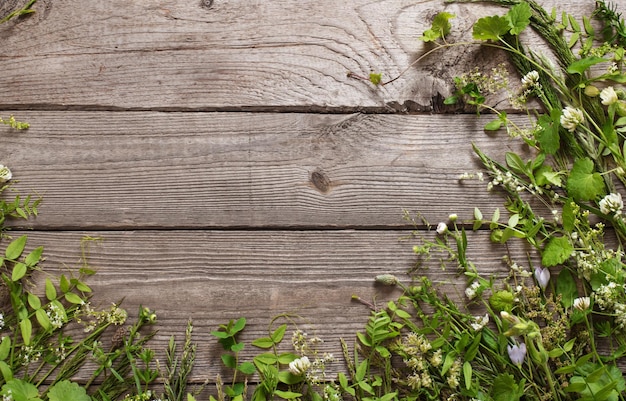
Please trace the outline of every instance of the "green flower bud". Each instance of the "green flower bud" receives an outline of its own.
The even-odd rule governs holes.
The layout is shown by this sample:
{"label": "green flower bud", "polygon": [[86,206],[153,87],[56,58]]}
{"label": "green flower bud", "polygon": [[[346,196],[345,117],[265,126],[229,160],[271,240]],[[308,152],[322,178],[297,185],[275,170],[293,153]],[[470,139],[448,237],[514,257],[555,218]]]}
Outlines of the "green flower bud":
{"label": "green flower bud", "polygon": [[396,276],[389,274],[383,274],[375,277],[375,281],[382,284],[387,285],[394,286],[392,285],[397,285],[399,281]]}
{"label": "green flower bud", "polygon": [[591,97],[595,97],[599,95],[600,93],[599,89],[596,87],[592,85],[589,85],[585,87],[584,92],[585,95]]}
{"label": "green flower bud", "polygon": [[512,309],[514,301],[514,294],[509,291],[502,290],[494,293],[492,295],[489,299],[489,304],[494,310],[499,311],[510,312]]}

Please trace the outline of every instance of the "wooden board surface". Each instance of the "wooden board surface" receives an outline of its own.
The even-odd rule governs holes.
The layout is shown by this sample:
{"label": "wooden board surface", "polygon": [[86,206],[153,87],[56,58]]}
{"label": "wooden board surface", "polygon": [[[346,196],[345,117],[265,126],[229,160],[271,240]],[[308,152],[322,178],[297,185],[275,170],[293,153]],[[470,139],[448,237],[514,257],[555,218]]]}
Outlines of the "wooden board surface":
{"label": "wooden board surface", "polygon": [[458,181],[462,173],[479,171],[481,167],[471,148],[472,143],[501,161],[509,150],[523,151],[520,141],[511,139],[504,133],[486,134],[481,127],[492,117],[428,115],[340,115],[252,113],[66,112],[15,112],[19,117],[28,120],[32,126],[27,132],[16,133],[4,128],[0,133],[4,146],[3,162],[12,166],[22,192],[43,194],[40,217],[28,223],[43,229],[103,229],[245,227],[389,227],[408,226],[402,218],[403,209],[422,213],[433,225],[453,212],[470,219],[475,205],[490,211],[501,205],[502,198],[486,191],[486,183],[475,180]]}
{"label": "wooden board surface", "polygon": [[[393,84],[380,88],[346,76],[349,71],[366,77],[371,72],[385,73],[385,80],[396,76],[430,48],[418,39],[436,14],[444,9],[457,15],[450,42],[471,40],[471,23],[488,12],[505,12],[494,6],[461,3],[445,4],[439,0],[400,0],[302,1],[216,0],[208,9],[203,1],[153,0],[134,2],[123,0],[81,2],[78,8],[75,0],[39,0],[33,7],[37,13],[23,20],[11,22],[0,30],[0,38],[3,42],[0,108],[76,109],[203,110],[253,110],[340,111],[371,110],[381,112],[400,110],[430,110],[437,94],[449,95],[453,78],[474,66],[488,69],[504,61],[503,55],[474,46],[460,47],[437,53],[412,68]],[[576,15],[589,12],[595,3],[588,1],[545,1],[540,2],[550,10],[553,6]]]}
{"label": "wooden board surface", "polygon": [[[156,327],[159,331],[152,343],[161,359],[171,334],[181,338],[188,318],[194,321],[194,337],[199,343],[197,366],[192,381],[199,382],[215,377],[221,370],[217,344],[209,332],[230,319],[248,318],[248,328],[240,339],[248,342],[265,334],[272,318],[283,313],[291,313],[298,326],[326,341],[322,349],[338,356],[332,371],[342,370],[340,338],[352,343],[356,332],[363,329],[371,310],[350,298],[354,294],[380,306],[401,294],[400,290],[375,284],[374,277],[380,274],[394,274],[406,284],[410,283],[408,272],[420,260],[412,251],[412,246],[421,243],[406,230],[268,231],[149,230],[121,232],[29,232],[28,250],[43,244],[47,256],[43,266],[46,272],[54,275],[65,274],[82,266],[80,244],[85,235],[100,240],[87,242],[89,266],[97,270],[97,274],[87,280],[97,295],[92,304],[105,308],[122,299],[131,317],[140,304],[157,310],[159,323]],[[468,256],[485,275],[502,274],[504,267],[502,257],[507,251],[504,247],[491,244],[485,232],[470,233]],[[433,258],[416,274],[428,276],[454,298],[462,302],[465,283],[453,266],[442,272],[437,259]],[[527,263],[524,251],[512,249],[510,254],[522,264]],[[34,279],[42,293],[44,274]],[[254,349],[249,347],[243,356],[250,358]],[[434,232],[423,237],[433,239]]]}
{"label": "wooden board surface", "polygon": [[[0,163],[11,166],[20,192],[42,194],[40,217],[23,224],[31,246],[45,245],[45,268],[56,274],[79,264],[81,239],[85,236],[104,238],[91,249],[89,261],[99,272],[91,281],[95,292],[94,303],[104,306],[123,298],[129,312],[143,304],[157,310],[160,324],[152,347],[163,352],[170,335],[182,336],[188,318],[194,321],[199,360],[192,381],[213,380],[221,370],[216,344],[208,332],[229,319],[245,316],[249,323],[243,341],[265,335],[271,317],[290,311],[303,316],[301,327],[325,339],[324,350],[340,355],[339,338],[353,339],[356,331],[363,328],[370,310],[350,300],[352,293],[381,302],[399,293],[373,284],[373,276],[384,273],[404,274],[415,262],[411,241],[398,241],[412,228],[402,217],[404,209],[421,213],[434,225],[454,212],[467,219],[476,205],[488,214],[503,201],[485,190],[486,182],[458,181],[459,174],[480,169],[471,149],[472,142],[501,161],[507,150],[525,150],[503,133],[486,135],[482,127],[491,117],[460,114],[428,114],[453,111],[439,107],[452,88],[452,78],[474,65],[486,69],[505,60],[501,55],[474,47],[445,51],[411,68],[396,82],[380,89],[346,75],[383,72],[386,78],[399,74],[429,48],[417,39],[440,10],[456,13],[454,40],[465,40],[471,36],[471,22],[496,8],[484,5],[419,0],[275,1],[243,0],[188,1],[178,0],[38,0],[33,15],[0,26],[0,116],[14,115],[33,124],[27,132],[15,132],[0,126]],[[486,272],[501,272],[503,252],[489,243],[486,232],[471,235],[470,257]],[[434,263],[428,272],[441,282],[452,282],[449,293],[461,295],[465,284],[453,271],[441,272]],[[592,9],[594,3],[583,0],[541,1],[579,15]],[[524,250],[512,247],[509,252],[526,261]],[[12,0],[2,4],[1,12],[24,1]],[[340,361],[331,370],[342,370]]]}

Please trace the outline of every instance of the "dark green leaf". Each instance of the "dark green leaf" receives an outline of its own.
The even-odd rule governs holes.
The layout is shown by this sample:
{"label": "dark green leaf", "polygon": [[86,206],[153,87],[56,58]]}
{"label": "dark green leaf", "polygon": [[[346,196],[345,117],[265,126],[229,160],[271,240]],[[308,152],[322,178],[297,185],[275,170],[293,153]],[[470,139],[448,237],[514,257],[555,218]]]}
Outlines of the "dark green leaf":
{"label": "dark green leaf", "polygon": [[537,123],[541,129],[536,133],[536,137],[542,151],[548,154],[555,154],[560,147],[560,140],[559,131],[561,111],[558,109],[554,109],[550,116],[544,115],[540,116]]}
{"label": "dark green leaf", "polygon": [[561,301],[564,307],[567,308],[572,307],[574,299],[578,297],[578,292],[576,283],[573,276],[568,269],[562,269],[557,278],[556,285],[556,289],[557,293],[562,295]]}
{"label": "dark green leaf", "polygon": [[225,366],[229,368],[234,369],[236,368],[236,360],[234,356],[230,354],[223,354],[222,353],[221,358]]}

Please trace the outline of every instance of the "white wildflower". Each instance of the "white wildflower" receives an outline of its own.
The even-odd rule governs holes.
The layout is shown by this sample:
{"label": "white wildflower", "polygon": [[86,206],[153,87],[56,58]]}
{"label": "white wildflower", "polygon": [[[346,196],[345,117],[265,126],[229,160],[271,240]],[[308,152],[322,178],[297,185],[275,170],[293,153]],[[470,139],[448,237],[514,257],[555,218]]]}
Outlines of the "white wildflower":
{"label": "white wildflower", "polygon": [[440,222],[437,227],[436,230],[437,234],[441,235],[447,232],[448,230],[447,224],[443,222]]}
{"label": "white wildflower", "polygon": [[610,193],[603,198],[599,203],[600,211],[603,213],[608,215],[613,214],[617,216],[621,214],[624,206],[621,195],[620,193]]}
{"label": "white wildflower", "polygon": [[303,356],[303,357],[297,359],[289,363],[289,371],[296,376],[304,374],[311,366],[311,363],[307,356]]}
{"label": "white wildflower", "polygon": [[473,330],[478,331],[479,331],[489,323],[489,316],[490,315],[486,314],[483,316],[475,316],[474,318],[474,322],[470,324]]}
{"label": "white wildflower", "polygon": [[466,288],[465,293],[468,299],[472,300],[473,299],[477,296],[477,292],[480,287],[480,283],[478,281],[474,281],[470,286]]}
{"label": "white wildflower", "polygon": [[562,110],[562,114],[560,118],[560,122],[562,126],[571,132],[575,131],[578,126],[584,122],[584,117],[583,112],[579,109],[569,106]]}
{"label": "white wildflower", "polygon": [[529,72],[521,79],[522,85],[522,90],[538,88],[539,86],[539,74],[537,71],[533,70]]}
{"label": "white wildflower", "polygon": [[608,106],[613,104],[617,102],[618,100],[618,96],[616,92],[612,86],[608,86],[610,87],[605,88],[600,92],[600,96],[602,104]]}
{"label": "white wildflower", "polygon": [[8,167],[1,164],[0,165],[0,184],[8,181],[12,178],[12,174],[9,168]]}
{"label": "white wildflower", "polygon": [[583,311],[587,310],[590,306],[590,297],[579,297],[573,300],[573,307],[579,310]]}

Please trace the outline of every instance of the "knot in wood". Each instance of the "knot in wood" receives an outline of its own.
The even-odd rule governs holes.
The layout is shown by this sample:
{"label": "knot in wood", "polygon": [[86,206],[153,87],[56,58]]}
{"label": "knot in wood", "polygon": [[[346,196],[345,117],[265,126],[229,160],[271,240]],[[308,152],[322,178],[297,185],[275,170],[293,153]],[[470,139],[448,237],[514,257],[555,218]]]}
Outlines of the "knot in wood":
{"label": "knot in wood", "polygon": [[314,187],[320,192],[324,194],[328,193],[331,188],[331,182],[327,175],[321,170],[316,170],[311,173],[310,180]]}
{"label": "knot in wood", "polygon": [[213,4],[214,0],[201,0],[201,6],[204,8],[210,8]]}

